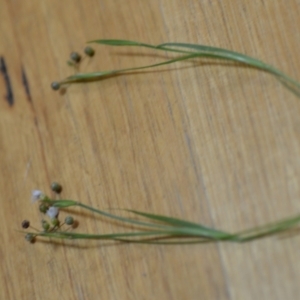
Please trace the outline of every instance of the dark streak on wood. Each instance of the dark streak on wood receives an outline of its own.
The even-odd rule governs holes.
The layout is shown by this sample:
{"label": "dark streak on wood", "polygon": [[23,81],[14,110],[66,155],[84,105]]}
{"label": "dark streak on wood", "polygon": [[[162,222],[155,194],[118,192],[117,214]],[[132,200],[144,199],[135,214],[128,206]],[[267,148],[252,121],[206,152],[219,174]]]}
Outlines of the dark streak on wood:
{"label": "dark streak on wood", "polygon": [[5,61],[3,57],[1,55],[0,60],[0,72],[1,72],[5,82],[6,86],[6,95],[5,97],[10,106],[13,106],[14,102],[14,98],[11,85],[10,80],[7,69]]}
{"label": "dark streak on wood", "polygon": [[31,101],[32,99],[31,100],[31,95],[29,85],[25,71],[22,66],[22,80],[23,86],[24,86],[28,101],[32,102]]}

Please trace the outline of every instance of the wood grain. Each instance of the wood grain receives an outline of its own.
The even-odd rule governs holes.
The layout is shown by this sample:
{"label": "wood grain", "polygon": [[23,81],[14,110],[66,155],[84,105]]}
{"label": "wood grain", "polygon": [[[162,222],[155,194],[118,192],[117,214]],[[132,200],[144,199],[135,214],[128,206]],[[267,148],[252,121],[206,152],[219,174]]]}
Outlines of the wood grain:
{"label": "wood grain", "polygon": [[[77,1],[39,1],[1,0],[0,5],[0,55],[5,63],[13,95],[13,106],[7,100],[7,82],[2,74],[0,78],[0,163],[2,178],[0,182],[1,256],[0,299],[275,299],[298,299],[300,291],[300,239],[298,235],[288,238],[270,238],[242,245],[236,244],[183,245],[169,246],[121,245],[99,242],[38,242],[32,245],[26,243],[19,231],[21,221],[26,218],[38,227],[41,219],[36,206],[30,203],[31,190],[37,188],[49,193],[49,185],[55,179],[64,185],[63,197],[82,201],[100,208],[130,208],[188,219],[226,230],[234,231],[299,213],[300,138],[300,101],[269,75],[253,69],[204,61],[195,64],[184,63],[147,72],[130,74],[92,83],[69,86],[64,96],[52,91],[49,84],[54,80],[63,78],[74,72],[65,64],[71,51],[82,51],[86,41],[98,38],[116,38],[137,40],[155,44],[174,41],[204,44],[232,49],[264,60],[300,81],[300,36],[299,1],[246,0],[200,1],[192,0],[152,1]],[[96,55],[90,63],[85,59],[80,67],[82,71],[106,70],[161,61],[165,54],[142,49],[125,49],[96,46]],[[76,231],[111,232],[116,229],[112,224],[79,212],[75,214],[81,224]]]}

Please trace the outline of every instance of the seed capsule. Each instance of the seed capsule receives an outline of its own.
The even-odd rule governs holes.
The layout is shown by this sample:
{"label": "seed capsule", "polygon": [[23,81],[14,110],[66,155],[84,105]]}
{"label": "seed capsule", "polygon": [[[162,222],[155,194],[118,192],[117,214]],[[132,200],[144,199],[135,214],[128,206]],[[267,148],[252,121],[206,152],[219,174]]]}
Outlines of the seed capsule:
{"label": "seed capsule", "polygon": [[74,223],[74,218],[71,216],[67,216],[65,219],[65,223],[68,225],[73,225]]}
{"label": "seed capsule", "polygon": [[51,88],[54,90],[59,90],[60,88],[60,83],[55,81],[56,82],[52,82],[51,84]]}
{"label": "seed capsule", "polygon": [[60,194],[62,191],[62,187],[59,183],[55,182],[54,181],[51,185],[51,190],[58,194]]}
{"label": "seed capsule", "polygon": [[95,53],[95,50],[92,48],[88,46],[84,49],[85,54],[88,56],[93,57]]}
{"label": "seed capsule", "polygon": [[39,207],[40,212],[44,213],[45,214],[48,210],[49,206],[47,204],[43,203],[41,203]]}
{"label": "seed capsule", "polygon": [[70,55],[70,59],[75,62],[78,63],[80,62],[81,58],[80,54],[79,54],[76,52],[72,52]]}
{"label": "seed capsule", "polygon": [[25,238],[28,242],[33,243],[35,239],[35,235],[31,234],[32,233],[27,233],[25,236]]}
{"label": "seed capsule", "polygon": [[60,223],[60,222],[57,218],[53,218],[51,221],[52,225],[56,227],[58,227]]}
{"label": "seed capsule", "polygon": [[43,227],[44,231],[48,231],[50,229],[50,225],[47,221],[43,220],[42,221],[42,229]]}
{"label": "seed capsule", "polygon": [[21,225],[22,227],[22,228],[26,229],[30,226],[30,222],[28,220],[24,220]]}

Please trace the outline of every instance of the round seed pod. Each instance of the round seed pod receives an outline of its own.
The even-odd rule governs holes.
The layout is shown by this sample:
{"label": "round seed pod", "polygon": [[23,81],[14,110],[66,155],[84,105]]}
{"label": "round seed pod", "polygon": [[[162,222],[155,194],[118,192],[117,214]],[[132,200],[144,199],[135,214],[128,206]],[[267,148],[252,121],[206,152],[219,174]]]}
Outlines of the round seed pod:
{"label": "round seed pod", "polygon": [[53,218],[51,221],[52,225],[56,227],[58,227],[60,223],[60,222],[57,218]]}
{"label": "round seed pod", "polygon": [[67,216],[65,219],[65,223],[68,225],[73,225],[74,223],[74,218],[71,216]]}
{"label": "round seed pod", "polygon": [[54,182],[51,184],[51,190],[58,194],[60,194],[62,191],[62,185],[58,184],[60,183]]}
{"label": "round seed pod", "polygon": [[55,81],[51,83],[51,88],[54,90],[59,90],[60,88],[60,83]]}
{"label": "round seed pod", "polygon": [[45,214],[47,212],[48,208],[49,208],[47,204],[43,203],[41,203],[39,207],[40,212],[44,213]]}
{"label": "round seed pod", "polygon": [[76,63],[79,63],[81,59],[80,53],[79,55],[77,52],[72,52],[70,55],[70,59]]}
{"label": "round seed pod", "polygon": [[28,242],[33,243],[35,239],[35,235],[34,235],[31,233],[27,233],[25,236],[25,238]]}
{"label": "round seed pod", "polygon": [[21,223],[22,228],[26,229],[30,226],[30,222],[27,220],[23,220],[22,225]]}
{"label": "round seed pod", "polygon": [[43,220],[42,221],[42,229],[43,227],[44,231],[48,231],[50,229],[50,225],[47,221]]}
{"label": "round seed pod", "polygon": [[93,57],[95,53],[95,50],[92,48],[88,46],[84,49],[85,54],[90,57]]}

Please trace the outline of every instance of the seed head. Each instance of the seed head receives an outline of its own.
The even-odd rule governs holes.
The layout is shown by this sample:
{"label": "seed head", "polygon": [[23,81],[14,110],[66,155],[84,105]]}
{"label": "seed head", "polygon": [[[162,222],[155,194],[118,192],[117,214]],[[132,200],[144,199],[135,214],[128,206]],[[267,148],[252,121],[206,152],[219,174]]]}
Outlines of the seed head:
{"label": "seed head", "polygon": [[31,233],[27,233],[25,236],[25,238],[28,242],[33,243],[35,239],[35,235]]}
{"label": "seed head", "polygon": [[51,221],[52,225],[56,227],[58,227],[60,223],[60,222],[57,218],[53,218]]}
{"label": "seed head", "polygon": [[74,223],[74,218],[71,216],[67,216],[65,219],[65,223],[68,225],[73,225]]}
{"label": "seed head", "polygon": [[42,229],[43,227],[44,231],[48,231],[50,229],[50,225],[47,221],[43,220],[42,221]]}
{"label": "seed head", "polygon": [[72,52],[70,55],[70,59],[76,63],[79,63],[81,59],[80,53],[79,55],[77,52]]}
{"label": "seed head", "polygon": [[55,81],[51,83],[51,88],[54,90],[59,90],[60,88],[60,83]]}
{"label": "seed head", "polygon": [[22,228],[26,229],[30,226],[30,222],[27,220],[23,220],[22,225],[21,223]]}
{"label": "seed head", "polygon": [[95,53],[95,50],[92,48],[88,46],[84,49],[85,54],[90,57],[93,57]]}
{"label": "seed head", "polygon": [[51,185],[51,190],[58,194],[60,194],[62,191],[62,187],[59,183],[55,182],[54,181]]}
{"label": "seed head", "polygon": [[49,207],[46,203],[41,203],[39,207],[40,212],[44,213],[44,214],[48,211]]}

